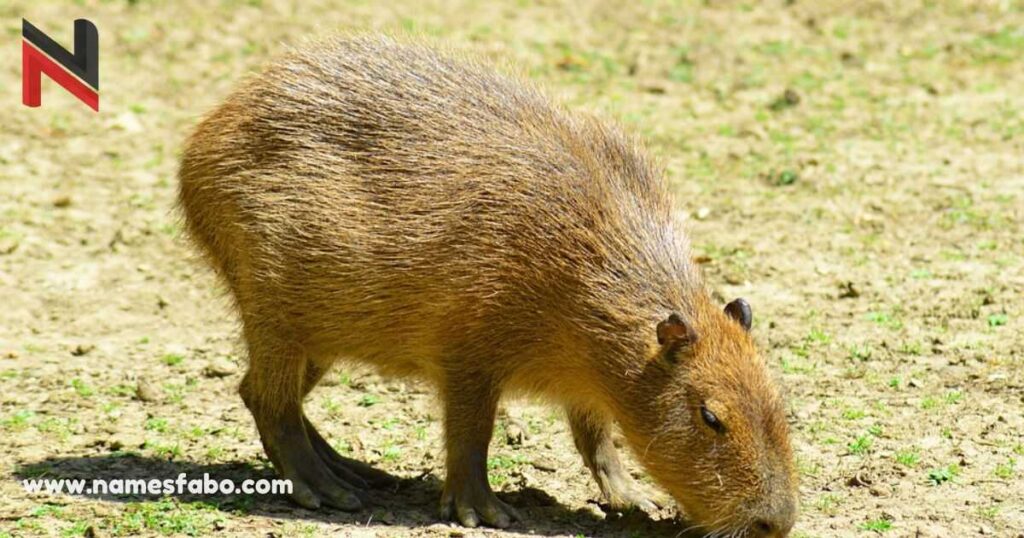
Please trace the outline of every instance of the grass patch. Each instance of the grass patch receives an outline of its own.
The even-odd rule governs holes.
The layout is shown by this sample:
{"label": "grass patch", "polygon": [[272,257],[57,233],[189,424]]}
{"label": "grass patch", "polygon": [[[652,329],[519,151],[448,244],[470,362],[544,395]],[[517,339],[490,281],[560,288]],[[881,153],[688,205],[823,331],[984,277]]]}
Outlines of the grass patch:
{"label": "grass patch", "polygon": [[521,454],[509,455],[499,455],[490,456],[487,462],[488,476],[488,480],[492,486],[500,486],[508,481],[513,471],[523,465],[529,463],[527,457]]}
{"label": "grass patch", "polygon": [[905,467],[912,468],[917,466],[920,461],[920,454],[915,450],[902,450],[897,452],[894,457],[897,463]]}
{"label": "grass patch", "polygon": [[863,455],[869,452],[873,445],[873,441],[869,435],[863,435],[858,437],[852,442],[847,445],[849,453],[855,455]]}
{"label": "grass patch", "polygon": [[365,394],[358,400],[357,405],[361,407],[371,407],[381,402],[381,398],[374,394]]}
{"label": "grass patch", "polygon": [[180,503],[168,499],[151,502],[129,503],[120,517],[110,522],[110,529],[114,535],[136,535],[147,531],[165,535],[183,534],[190,536],[203,536],[213,531],[215,524],[225,518],[214,505],[202,502]]}
{"label": "grass patch", "polygon": [[989,327],[998,327],[1003,326],[1007,324],[1009,319],[1007,314],[993,314],[988,316],[987,321]]}
{"label": "grass patch", "polygon": [[1011,456],[1006,462],[997,465],[995,469],[994,474],[999,478],[1007,480],[1013,478],[1016,473],[1016,468],[1017,460]]}
{"label": "grass patch", "polygon": [[176,366],[180,364],[184,361],[184,356],[179,354],[174,353],[170,353],[163,356],[161,360],[164,364],[171,367]]}
{"label": "grass patch", "polygon": [[78,396],[85,398],[89,398],[96,392],[82,380],[78,378],[74,378],[71,382],[71,386]]}
{"label": "grass patch", "polygon": [[861,524],[860,529],[862,530],[880,533],[884,533],[892,529],[893,525],[891,521],[887,519],[877,519],[875,520],[871,520]]}
{"label": "grass patch", "polygon": [[934,486],[938,486],[953,480],[959,475],[960,469],[957,464],[949,464],[948,466],[933,469],[928,472],[927,476],[928,482]]}

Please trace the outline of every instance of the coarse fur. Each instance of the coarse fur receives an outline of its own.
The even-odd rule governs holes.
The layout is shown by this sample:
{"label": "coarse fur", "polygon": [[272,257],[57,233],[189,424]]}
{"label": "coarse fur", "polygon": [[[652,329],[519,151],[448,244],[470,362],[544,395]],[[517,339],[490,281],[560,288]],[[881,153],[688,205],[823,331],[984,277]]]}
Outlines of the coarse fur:
{"label": "coarse fur", "polygon": [[[303,430],[277,426],[301,414],[301,400],[337,359],[370,365],[386,376],[416,376],[436,386],[445,404],[448,459],[478,459],[481,442],[485,453],[495,402],[506,391],[527,392],[569,409],[585,460],[588,431],[596,445],[605,446],[607,424],[614,420],[646,469],[680,503],[691,521],[709,531],[754,536],[785,536],[794,518],[796,483],[783,404],[747,331],[711,300],[698,272],[661,172],[632,138],[592,117],[562,110],[529,85],[465,60],[455,61],[421,46],[375,37],[331,40],[286,55],[243,84],[200,124],[186,145],[180,169],[180,203],[189,232],[229,288],[241,319],[251,365],[240,389],[275,464],[287,476],[290,449],[275,447]],[[480,492],[463,494],[455,482],[480,479],[450,461],[447,489],[462,522],[507,523]],[[659,344],[654,328],[672,313],[678,313],[693,333],[691,340]],[[632,497],[630,487],[602,483],[606,497]],[[702,409],[714,413],[725,428],[715,432],[702,417]]]}

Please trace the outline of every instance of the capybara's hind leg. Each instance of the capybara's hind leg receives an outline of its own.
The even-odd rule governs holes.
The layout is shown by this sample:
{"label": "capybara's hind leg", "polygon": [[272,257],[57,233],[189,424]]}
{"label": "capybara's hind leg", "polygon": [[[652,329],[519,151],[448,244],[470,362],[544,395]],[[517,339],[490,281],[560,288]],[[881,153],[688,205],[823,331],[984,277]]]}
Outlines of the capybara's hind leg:
{"label": "capybara's hind leg", "polygon": [[[304,415],[303,419],[307,435],[314,450],[317,454],[336,476],[352,484],[362,487],[391,487],[397,483],[397,479],[387,473],[374,468],[360,461],[345,457],[339,454]],[[307,365],[302,390],[303,398],[313,389],[323,376],[326,370],[310,361]]]}
{"label": "capybara's hind leg", "polygon": [[249,369],[241,383],[240,394],[255,420],[265,451],[282,478],[290,480],[293,488],[291,498],[303,507],[314,509],[324,504],[344,510],[354,511],[363,507],[356,486],[335,475],[314,451],[306,430],[302,405],[302,387],[306,360],[300,349],[282,345],[268,345],[264,339],[257,340],[247,335],[250,358]]}

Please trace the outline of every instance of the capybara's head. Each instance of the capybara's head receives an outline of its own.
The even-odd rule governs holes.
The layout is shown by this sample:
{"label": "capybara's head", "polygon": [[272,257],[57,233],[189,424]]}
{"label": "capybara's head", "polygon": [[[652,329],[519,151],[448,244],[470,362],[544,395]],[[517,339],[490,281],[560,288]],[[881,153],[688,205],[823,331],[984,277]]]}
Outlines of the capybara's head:
{"label": "capybara's head", "polygon": [[656,325],[657,346],[653,346],[638,387],[645,403],[641,426],[627,433],[631,446],[653,477],[677,500],[693,528],[713,535],[756,538],[788,536],[797,512],[797,485],[783,401],[749,335],[752,318],[749,304],[739,298],[722,309],[709,303],[697,306],[690,320],[674,313]]}

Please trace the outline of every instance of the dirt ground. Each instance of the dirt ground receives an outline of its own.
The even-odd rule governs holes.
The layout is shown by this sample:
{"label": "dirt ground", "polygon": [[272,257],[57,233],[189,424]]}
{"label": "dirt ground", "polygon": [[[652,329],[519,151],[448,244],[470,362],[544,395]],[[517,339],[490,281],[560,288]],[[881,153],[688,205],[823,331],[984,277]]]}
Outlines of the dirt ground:
{"label": "dirt ground", "polygon": [[[398,492],[378,492],[373,508],[354,514],[299,509],[280,498],[263,496],[96,497],[26,494],[22,478],[175,477],[179,472],[237,479],[272,476],[248,414],[234,391],[244,366],[235,323],[218,285],[183,241],[173,208],[177,154],[189,129],[239,78],[291,43],[339,31],[389,31],[422,36],[524,71],[561,101],[617,120],[642,136],[666,167],[709,282],[724,299],[743,295],[754,305],[756,338],[787,393],[801,482],[801,513],[794,537],[869,536],[917,537],[1024,536],[1024,84],[1024,12],[1016,1],[559,2],[215,0],[70,2],[11,0],[0,3],[4,55],[0,76],[0,536],[88,536],[181,534],[395,536],[676,536],[683,528],[670,508],[657,513],[605,514],[558,412],[532,402],[510,403],[492,445],[491,482],[529,520],[505,532],[462,529],[435,521],[435,505],[443,475],[438,407],[424,386],[384,381],[365,372],[337,371],[306,402],[311,417],[341,450],[406,479]],[[19,43],[22,16],[68,46],[74,17],[88,17],[100,28],[101,112],[97,115],[48,80],[40,109],[21,107]]]}

